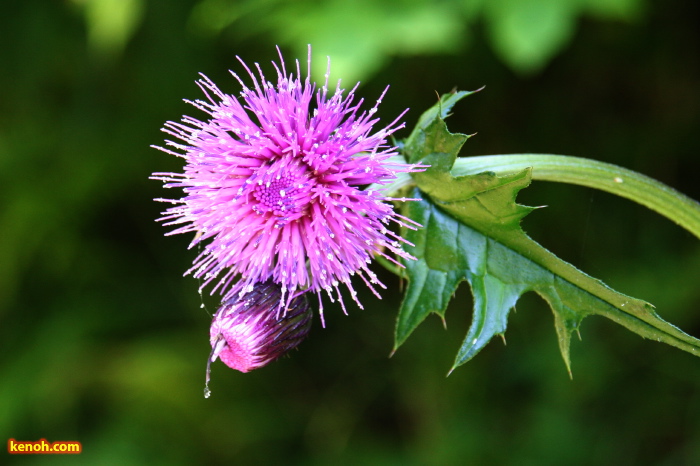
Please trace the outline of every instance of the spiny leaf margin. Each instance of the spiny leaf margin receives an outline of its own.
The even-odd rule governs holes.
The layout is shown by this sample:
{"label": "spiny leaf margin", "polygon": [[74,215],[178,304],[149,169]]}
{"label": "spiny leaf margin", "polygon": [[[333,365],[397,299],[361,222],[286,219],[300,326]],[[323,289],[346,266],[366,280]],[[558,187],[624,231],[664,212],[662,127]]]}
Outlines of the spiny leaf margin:
{"label": "spiny leaf margin", "polygon": [[700,351],[700,341],[659,318],[651,304],[619,293],[560,259],[527,236],[520,226],[521,219],[534,209],[514,202],[518,192],[530,184],[532,170],[526,169],[514,174],[499,176],[491,172],[454,177],[450,172],[468,135],[449,133],[444,120],[455,103],[473,92],[462,91],[443,95],[437,104],[423,114],[409,137],[400,145],[408,163],[419,163],[430,166],[425,172],[412,174],[417,187],[411,197],[421,200],[406,204],[403,214],[423,225],[424,229],[403,231],[405,238],[414,245],[404,247],[418,260],[405,262],[408,284],[397,320],[394,352],[430,313],[436,313],[444,320],[446,308],[460,282],[466,280],[470,285],[474,299],[473,319],[450,372],[472,358],[496,335],[504,335],[510,310],[526,291],[535,291],[548,303],[553,312],[560,351],[570,375],[570,338],[585,317],[592,314],[602,315],[647,338],[655,339],[697,355]]}

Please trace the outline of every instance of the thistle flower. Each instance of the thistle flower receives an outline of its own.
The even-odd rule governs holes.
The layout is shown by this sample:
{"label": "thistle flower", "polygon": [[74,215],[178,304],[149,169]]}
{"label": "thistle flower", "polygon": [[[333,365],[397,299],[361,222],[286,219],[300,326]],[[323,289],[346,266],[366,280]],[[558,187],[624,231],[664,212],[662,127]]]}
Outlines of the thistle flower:
{"label": "thistle flower", "polygon": [[305,294],[295,297],[283,312],[280,307],[282,296],[281,286],[272,282],[255,285],[252,291],[246,293],[240,297],[235,297],[224,303],[215,314],[210,329],[210,339],[212,351],[207,364],[207,386],[205,390],[205,397],[209,393],[208,388],[210,364],[218,358],[228,366],[243,373],[265,366],[297,346],[308,335],[311,325],[312,312]]}
{"label": "thistle flower", "polygon": [[280,285],[282,295],[280,306],[286,306],[300,293],[311,291],[319,295],[325,289],[333,302],[333,289],[345,310],[338,284],[345,284],[361,308],[349,278],[357,273],[378,297],[374,284],[385,288],[368,266],[374,253],[402,266],[390,254],[406,258],[413,258],[401,249],[402,238],[386,228],[391,222],[411,228],[417,224],[395,212],[387,201],[404,199],[386,197],[379,190],[362,188],[374,184],[387,184],[396,178],[397,173],[416,171],[422,167],[390,161],[397,148],[387,144],[387,138],[404,124],[398,122],[404,113],[387,126],[372,133],[373,126],[380,120],[374,116],[387,88],[370,110],[360,111],[363,101],[355,99],[356,84],[347,94],[338,84],[332,95],[328,89],[329,63],[324,85],[319,89],[309,80],[311,52],[309,47],[306,78],[301,82],[300,61],[296,60],[296,74],[287,72],[280,52],[280,64],[273,62],[277,77],[276,85],[268,81],[256,62],[257,76],[238,56],[254,85],[250,89],[236,73],[231,72],[243,88],[238,97],[224,93],[204,75],[197,82],[207,100],[187,101],[210,116],[205,122],[185,115],[180,123],[168,121],[162,130],[184,142],[166,141],[166,148],[157,148],[186,159],[184,173],[154,173],[153,178],[163,180],[166,188],[183,188],[185,196],[178,200],[160,200],[176,204],[162,214],[166,225],[179,225],[171,234],[195,232],[191,246],[201,243],[206,245],[187,272],[203,279],[202,288],[216,279],[212,292],[219,290],[227,302],[252,291],[256,284],[270,280]]}

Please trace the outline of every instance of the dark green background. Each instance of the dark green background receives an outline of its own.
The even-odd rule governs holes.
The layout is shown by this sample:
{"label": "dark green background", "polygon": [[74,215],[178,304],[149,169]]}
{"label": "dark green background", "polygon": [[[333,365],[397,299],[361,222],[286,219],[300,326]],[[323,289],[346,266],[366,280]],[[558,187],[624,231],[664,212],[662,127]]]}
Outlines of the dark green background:
{"label": "dark green background", "polygon": [[[100,0],[29,2],[14,0],[0,8],[0,440],[81,440],[82,455],[13,457],[0,451],[0,463],[44,464],[325,464],[468,465],[700,464],[700,358],[645,340],[602,318],[588,318],[572,348],[573,382],[559,355],[550,311],[544,302],[528,294],[511,317],[506,346],[496,340],[471,362],[444,378],[470,322],[470,290],[461,288],[447,315],[448,329],[432,317],[388,360],[400,297],[398,280],[385,272],[381,275],[390,288],[380,302],[358,284],[365,311],[350,306],[347,318],[337,305],[326,303],[326,330],[316,321],[311,335],[292,356],[245,376],[214,364],[211,399],[202,398],[210,317],[201,309],[196,280],[180,277],[197,252],[186,250],[189,237],[162,237],[166,230],[154,222],[162,207],[150,199],[173,194],[147,178],[152,171],[178,171],[182,161],[147,147],[162,142],[161,124],[185,114],[204,117],[180,99],[199,97],[196,72],[204,72],[229,93],[238,89],[226,69],[241,70],[233,56],[260,62],[269,74],[278,42],[289,62],[318,32],[335,0],[316,10],[313,3],[287,2],[217,2],[247,9],[244,15],[207,34],[193,26],[194,1],[142,0],[141,16],[123,48],[103,46],[89,35],[88,5]],[[392,86],[378,114],[386,123],[407,106],[409,128],[441,91],[487,87],[459,104],[449,122],[451,130],[478,134],[465,145],[465,155],[530,152],[577,155],[622,165],[656,178],[699,200],[700,137],[700,4],[692,0],[630,1],[638,12],[623,19],[577,12],[569,37],[539,65],[517,66],[499,48],[492,16],[475,14],[465,25],[462,42],[409,51],[388,44],[377,67],[363,71],[361,93],[372,103],[387,83]],[[549,205],[526,218],[524,230],[558,255],[620,291],[654,303],[662,317],[700,337],[700,249],[697,239],[669,222],[629,202],[587,189],[539,182],[521,193],[519,200],[528,205]],[[382,45],[384,17],[368,16],[366,36]],[[385,14],[420,4],[419,0],[385,0]],[[295,5],[298,19],[272,14],[283,6]],[[338,34],[333,40],[352,50],[356,39]],[[205,298],[211,312],[216,298]]]}

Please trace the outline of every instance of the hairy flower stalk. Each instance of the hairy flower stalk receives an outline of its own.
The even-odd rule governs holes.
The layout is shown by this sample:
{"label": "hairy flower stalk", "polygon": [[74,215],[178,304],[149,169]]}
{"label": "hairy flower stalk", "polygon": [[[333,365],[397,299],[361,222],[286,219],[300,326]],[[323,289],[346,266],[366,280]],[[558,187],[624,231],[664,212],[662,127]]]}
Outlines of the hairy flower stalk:
{"label": "hairy flower stalk", "polygon": [[205,396],[209,395],[208,385],[210,374],[210,364],[218,358],[228,366],[243,373],[262,367],[275,360],[297,346],[308,334],[311,326],[312,312],[305,295],[301,294],[293,299],[284,311],[279,306],[283,297],[280,285],[271,282],[258,285],[240,297],[235,297],[224,303],[215,314],[210,329],[210,339],[212,350],[207,365]]}
{"label": "hairy flower stalk", "polygon": [[268,81],[256,62],[257,75],[239,58],[253,83],[250,89],[237,74],[232,73],[242,87],[239,97],[224,93],[204,75],[197,83],[207,98],[189,103],[210,115],[205,122],[186,116],[179,122],[167,122],[163,130],[183,142],[166,141],[166,148],[158,148],[185,159],[184,173],[154,173],[153,178],[163,180],[166,188],[183,188],[185,196],[177,200],[159,199],[175,205],[164,212],[161,221],[178,227],[169,234],[196,233],[191,245],[206,244],[188,272],[203,280],[202,287],[214,281],[212,292],[219,291],[227,303],[254,290],[256,284],[270,281],[279,284],[281,291],[280,307],[289,307],[294,298],[307,291],[319,294],[325,290],[333,302],[336,296],[344,309],[339,284],[347,286],[353,299],[361,307],[349,278],[357,274],[378,297],[375,286],[384,287],[368,266],[375,253],[401,266],[393,256],[413,259],[400,248],[406,241],[388,228],[393,223],[412,229],[419,225],[395,212],[387,201],[408,200],[384,196],[379,190],[365,187],[390,184],[399,173],[417,171],[423,167],[396,162],[397,148],[387,143],[387,137],[404,126],[399,120],[403,114],[387,126],[373,133],[373,126],[380,120],[374,116],[386,90],[369,110],[360,110],[364,100],[354,98],[357,85],[347,92],[338,85],[332,94],[328,88],[330,62],[323,86],[318,89],[309,80],[311,54],[309,49],[306,78],[302,81],[299,62],[296,60],[296,74],[287,72],[281,53],[279,64],[272,62],[276,72],[276,85]]}

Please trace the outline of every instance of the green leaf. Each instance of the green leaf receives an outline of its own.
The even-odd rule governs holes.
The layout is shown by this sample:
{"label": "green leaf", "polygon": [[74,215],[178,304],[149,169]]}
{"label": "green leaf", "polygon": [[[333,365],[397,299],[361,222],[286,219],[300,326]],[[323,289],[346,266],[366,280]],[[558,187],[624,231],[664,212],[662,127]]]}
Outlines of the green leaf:
{"label": "green leaf", "polygon": [[452,370],[470,360],[496,335],[503,335],[506,329],[508,314],[523,293],[535,290],[553,310],[560,351],[570,373],[569,345],[572,333],[578,330],[583,317],[593,314],[602,315],[645,337],[669,344],[694,354],[700,350],[700,341],[659,318],[651,304],[619,293],[560,259],[527,236],[520,227],[520,221],[533,209],[514,202],[518,192],[529,185],[531,178],[530,167],[501,177],[491,172],[453,177],[451,170],[467,135],[449,133],[443,119],[451,106],[469,93],[454,93],[441,98],[439,103],[425,113],[402,149],[409,162],[430,165],[428,170],[412,175],[418,187],[411,195],[420,201],[406,203],[403,214],[425,226],[417,230],[405,230],[404,237],[414,245],[405,247],[418,260],[405,262],[409,282],[397,321],[395,344],[396,350],[431,312],[443,318],[448,304],[460,282],[468,281],[474,297],[474,314],[470,328],[453,364]]}
{"label": "green leaf", "polygon": [[577,0],[493,0],[486,4],[485,16],[492,45],[503,61],[516,71],[525,74],[533,74],[538,71],[568,44],[574,33],[576,26],[576,19],[581,6]]}
{"label": "green leaf", "polygon": [[88,43],[95,52],[109,57],[121,53],[126,44],[133,35],[142,19],[145,8],[143,0],[86,0],[82,3],[84,8],[88,30]]}

